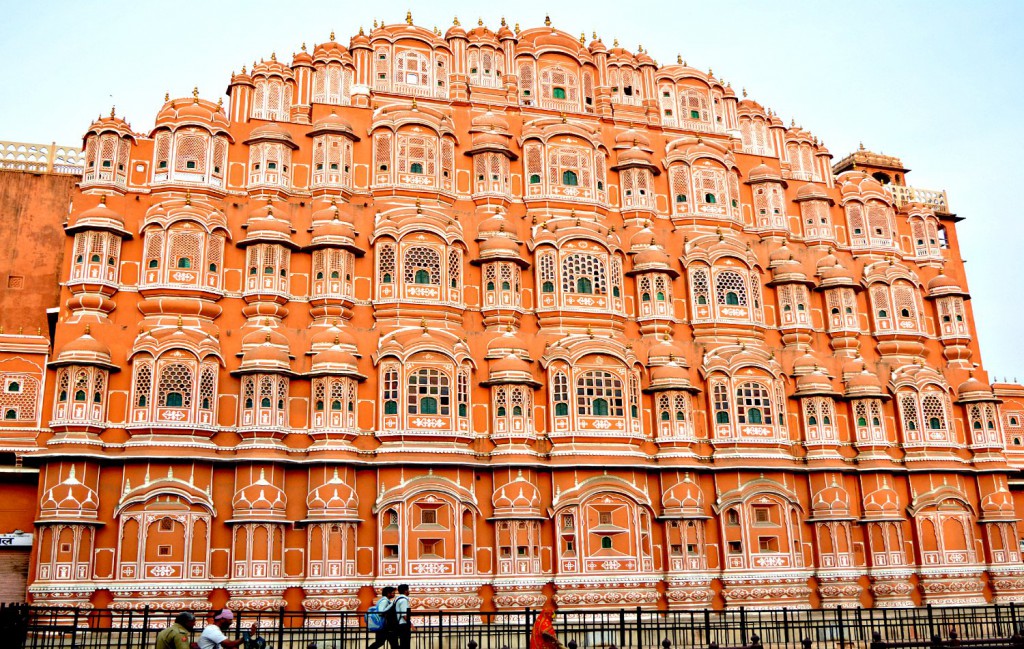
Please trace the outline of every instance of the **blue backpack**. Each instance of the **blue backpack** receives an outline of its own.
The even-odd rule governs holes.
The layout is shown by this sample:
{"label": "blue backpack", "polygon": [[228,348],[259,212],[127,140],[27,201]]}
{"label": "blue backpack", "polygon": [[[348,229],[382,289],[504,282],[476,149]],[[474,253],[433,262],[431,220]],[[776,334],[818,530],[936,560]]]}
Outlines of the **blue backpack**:
{"label": "blue backpack", "polygon": [[382,600],[377,602],[373,607],[371,607],[365,615],[366,624],[368,629],[372,631],[378,631],[384,628],[385,621],[384,619],[383,612],[390,608],[390,601],[383,611],[380,607],[381,601],[388,602],[383,597]]}

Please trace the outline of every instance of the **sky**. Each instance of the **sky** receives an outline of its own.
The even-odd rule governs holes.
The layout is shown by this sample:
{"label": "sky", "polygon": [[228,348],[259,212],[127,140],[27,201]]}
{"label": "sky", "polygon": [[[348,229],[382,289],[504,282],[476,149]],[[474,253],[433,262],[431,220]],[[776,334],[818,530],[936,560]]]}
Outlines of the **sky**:
{"label": "sky", "polygon": [[231,72],[273,53],[286,62],[304,41],[310,49],[333,31],[344,45],[360,26],[369,29],[374,19],[398,24],[410,9],[417,25],[447,29],[456,15],[465,27],[481,19],[495,29],[504,15],[509,25],[539,26],[549,12],[554,26],[574,34],[596,32],[608,46],[616,37],[625,48],[644,47],[660,64],[673,63],[678,53],[694,67],[709,69],[784,118],[814,132],[838,160],[859,146],[899,157],[909,169],[908,185],[947,191],[952,210],[966,219],[957,226],[984,362],[990,379],[1024,379],[1024,324],[1024,219],[1010,199],[1023,182],[1015,161],[1024,140],[1024,1],[906,1],[810,2],[716,0],[660,2],[550,1],[517,0],[510,3],[420,0],[358,2],[308,0],[291,9],[288,2],[206,0],[73,2],[0,0],[0,90],[0,140],[77,145],[92,119],[115,106],[137,131],[148,131],[167,91],[174,97],[189,96],[194,85],[211,101],[223,95]]}

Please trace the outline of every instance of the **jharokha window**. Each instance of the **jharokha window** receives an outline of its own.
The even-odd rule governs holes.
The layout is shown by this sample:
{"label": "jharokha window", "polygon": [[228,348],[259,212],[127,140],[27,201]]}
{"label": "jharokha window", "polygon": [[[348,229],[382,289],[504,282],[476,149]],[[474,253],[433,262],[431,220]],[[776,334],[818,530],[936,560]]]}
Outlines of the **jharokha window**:
{"label": "jharokha window", "polygon": [[408,396],[408,413],[412,415],[418,414],[433,415],[437,414],[445,416],[450,415],[451,405],[451,391],[448,377],[437,370],[431,369],[421,369],[409,377]]}

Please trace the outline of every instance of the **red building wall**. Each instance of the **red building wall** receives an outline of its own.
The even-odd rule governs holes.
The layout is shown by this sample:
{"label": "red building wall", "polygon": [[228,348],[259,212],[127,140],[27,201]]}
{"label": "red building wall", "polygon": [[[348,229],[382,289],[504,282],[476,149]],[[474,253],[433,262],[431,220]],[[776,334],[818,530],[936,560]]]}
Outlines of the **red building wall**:
{"label": "red building wall", "polygon": [[195,96],[165,101],[151,133],[134,133],[120,117],[100,118],[85,134],[85,169],[66,228],[59,321],[48,369],[34,376],[9,344],[4,436],[17,438],[25,385],[43,400],[33,465],[41,469],[30,592],[34,601],[116,606],[353,609],[369,599],[368,587],[409,581],[420,607],[473,609],[558,606],[897,606],[1018,600],[1021,588],[1010,413],[983,378],[952,214],[944,193],[909,188],[901,161],[861,150],[837,164],[813,134],[785,123],[712,76],[680,64],[660,67],[645,53],[579,41],[549,26],[521,31],[453,28],[443,37],[406,23],[315,46],[286,65],[274,57],[230,78],[227,106]]}

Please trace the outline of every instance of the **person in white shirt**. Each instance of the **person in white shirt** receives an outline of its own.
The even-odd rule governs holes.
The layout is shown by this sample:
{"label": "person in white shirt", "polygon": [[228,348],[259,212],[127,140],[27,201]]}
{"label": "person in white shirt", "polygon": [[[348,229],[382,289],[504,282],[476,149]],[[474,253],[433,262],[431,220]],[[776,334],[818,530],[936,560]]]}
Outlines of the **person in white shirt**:
{"label": "person in white shirt", "polygon": [[213,623],[205,627],[199,639],[198,645],[200,649],[235,649],[241,645],[244,640],[240,638],[235,640],[228,640],[224,632],[230,629],[234,616],[233,612],[227,609],[223,609],[214,616]]}

